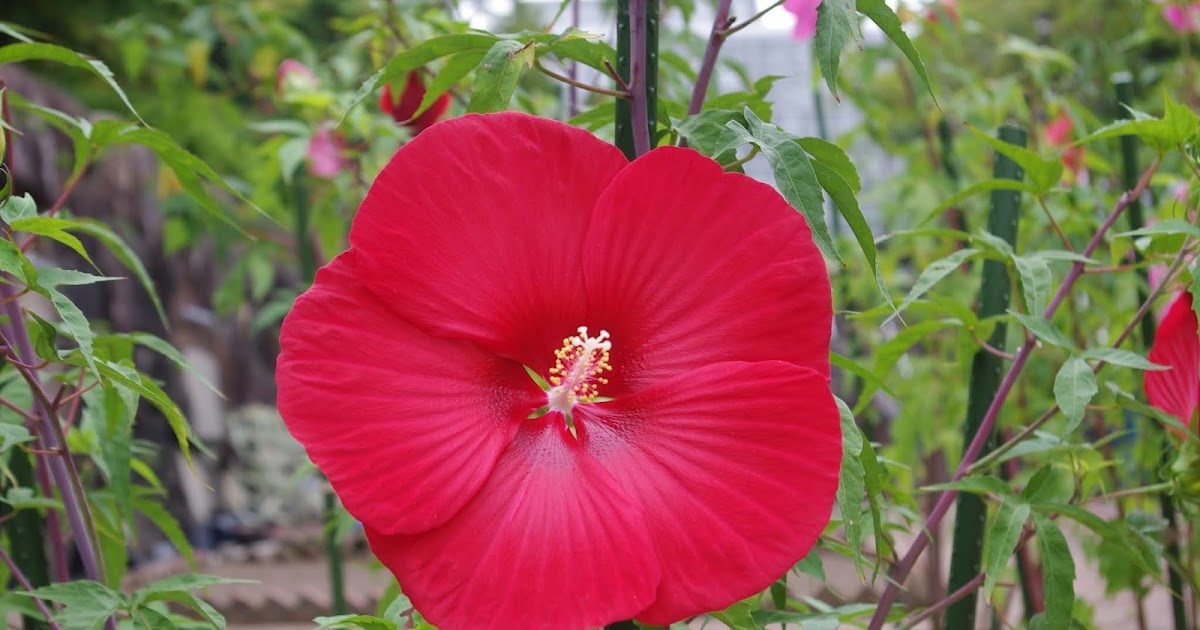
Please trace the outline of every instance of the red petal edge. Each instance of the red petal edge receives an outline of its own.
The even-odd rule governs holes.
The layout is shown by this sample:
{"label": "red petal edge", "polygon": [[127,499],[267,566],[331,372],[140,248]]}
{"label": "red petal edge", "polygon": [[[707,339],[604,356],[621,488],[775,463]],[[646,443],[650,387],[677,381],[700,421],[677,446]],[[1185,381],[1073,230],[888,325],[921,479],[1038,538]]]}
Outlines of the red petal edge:
{"label": "red petal edge", "polygon": [[487,484],[455,518],[442,527],[417,536],[388,536],[366,529],[373,551],[395,575],[417,610],[442,630],[580,630],[631,617],[651,603],[660,572],[640,508],[626,496],[612,477],[566,432],[560,419],[528,422],[501,458]]}
{"label": "red petal edge", "polygon": [[636,616],[644,622],[663,626],[695,614],[722,609],[767,587],[806,555],[828,523],[837,486],[842,452],[840,417],[826,378],[813,370],[778,361],[724,363],[700,368],[654,385],[633,396],[601,404],[577,407],[577,416],[586,429],[584,445],[642,507],[664,573],[654,603]]}
{"label": "red petal edge", "polygon": [[657,148],[628,165],[616,178],[597,204],[585,244],[583,264],[592,321],[612,334],[614,369],[604,395],[618,396],[694,368],[725,361],[783,360],[829,376],[829,343],[832,326],[832,299],[826,266],[804,219],[773,189],[738,173],[724,173],[717,163],[690,149]]}
{"label": "red petal edge", "polygon": [[483,486],[502,450],[508,445],[525,416],[545,399],[519,365],[504,361],[468,343],[431,337],[412,327],[361,285],[362,264],[355,251],[346,252],[318,272],[314,286],[299,298],[281,327],[282,352],[277,363],[278,406],[288,428],[331,482],[351,514],[379,532],[416,534],[446,522]]}
{"label": "red petal edge", "polygon": [[433,335],[472,341],[507,358],[541,370],[563,339],[584,324],[585,298],[579,267],[582,243],[595,201],[626,162],[620,151],[585,131],[549,120],[516,113],[461,116],[432,126],[401,148],[375,181],[355,218],[349,239],[364,261],[363,282],[417,327]]}
{"label": "red petal edge", "polygon": [[1184,424],[1190,427],[1200,398],[1200,336],[1196,314],[1192,307],[1192,295],[1188,292],[1181,292],[1172,302],[1157,331],[1148,359],[1153,363],[1169,366],[1168,370],[1145,371],[1144,382],[1147,399],[1151,405],[1178,418]]}

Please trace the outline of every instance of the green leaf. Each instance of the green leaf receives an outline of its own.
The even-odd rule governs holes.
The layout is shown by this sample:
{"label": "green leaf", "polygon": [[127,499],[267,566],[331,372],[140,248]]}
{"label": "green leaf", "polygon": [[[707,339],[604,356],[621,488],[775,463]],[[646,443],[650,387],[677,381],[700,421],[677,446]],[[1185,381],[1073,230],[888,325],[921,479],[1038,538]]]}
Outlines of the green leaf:
{"label": "green leaf", "polygon": [[132,601],[137,604],[163,599],[162,595],[170,593],[188,593],[195,590],[218,584],[253,584],[258,582],[251,580],[232,578],[213,575],[195,574],[185,574],[172,576],[152,582],[138,589],[132,596]]}
{"label": "green leaf", "polygon": [[95,264],[79,239],[66,231],[67,228],[76,226],[76,222],[56,217],[34,217],[10,222],[10,228],[14,231],[25,232],[50,238],[67,246],[84,258],[89,263],[95,268]]}
{"label": "green leaf", "polygon": [[810,576],[822,582],[826,581],[826,576],[818,547],[813,547],[807,554],[807,555],[796,564],[793,570]]}
{"label": "green leaf", "polygon": [[190,567],[195,567],[195,560],[192,548],[182,528],[176,519],[156,500],[135,499],[134,508],[149,520],[167,539],[184,558]]}
{"label": "green leaf", "polygon": [[193,368],[183,355],[173,346],[168,342],[150,333],[136,332],[134,333],[126,333],[120,336],[137,344],[152,350],[173,362],[178,368],[195,376],[210,390],[224,398],[224,396],[216,386],[207,380],[203,374]]}
{"label": "green leaf", "polygon": [[[44,291],[60,318],[64,329],[72,336],[89,368],[95,373],[99,372],[94,356],[93,343],[94,335],[89,321],[82,311],[65,295],[55,289],[47,287]],[[55,271],[49,269],[42,272]]]}
{"label": "green leaf", "polygon": [[1017,271],[1028,312],[1041,312],[1045,307],[1050,291],[1050,287],[1052,280],[1052,274],[1047,260],[1043,258],[1030,256],[1014,256],[1012,260]]}
{"label": "green leaf", "polygon": [[139,630],[177,630],[177,626],[171,618],[152,608],[146,607],[138,607],[133,609],[132,614],[133,626]]}
{"label": "green leaf", "polygon": [[1021,491],[1021,498],[1032,505],[1062,502],[1068,500],[1074,488],[1074,478],[1070,475],[1059,474],[1060,469],[1048,464],[1038,469]]}
{"label": "green leaf", "polygon": [[607,73],[606,60],[612,63],[616,60],[616,51],[609,45],[603,41],[594,39],[577,37],[567,37],[565,33],[564,36],[548,44],[546,50],[564,60],[575,60],[601,72]]}
{"label": "green leaf", "polygon": [[1005,142],[986,133],[973,126],[968,124],[967,129],[980,138],[984,140],[998,152],[1008,157],[1025,171],[1032,182],[1035,194],[1043,194],[1057,186],[1062,177],[1063,163],[1061,159],[1044,158],[1029,149]]}
{"label": "green leaf", "polygon": [[0,501],[7,504],[16,510],[27,509],[61,509],[62,505],[61,501],[50,497],[45,497],[35,494],[33,489],[26,487],[10,487]]}
{"label": "green leaf", "polygon": [[87,70],[100,78],[110,86],[137,120],[145,124],[125,93],[116,81],[112,72],[103,62],[87,57],[67,48],[51,44],[34,42],[22,42],[0,47],[0,64],[37,60],[51,61]]}
{"label": "green leaf", "polygon": [[428,85],[424,97],[412,117],[415,118],[423,113],[442,95],[446,93],[460,80],[477,67],[488,52],[482,49],[476,49],[457,53],[448,58],[444,65]]}
{"label": "green leaf", "polygon": [[35,438],[30,434],[25,426],[20,424],[0,423],[0,454],[3,454],[16,445],[31,441]]}
{"label": "green leaf", "polygon": [[131,525],[134,519],[133,492],[131,481],[131,469],[134,416],[136,409],[136,397],[131,404],[127,404],[118,385],[90,390],[85,396],[90,411],[100,415],[100,456],[105,465],[105,477],[113,494],[115,504],[122,518]]}
{"label": "green leaf", "polygon": [[1098,390],[1096,377],[1087,361],[1080,357],[1074,356],[1066,361],[1057,374],[1053,388],[1055,399],[1068,421],[1067,427],[1063,431],[1064,435],[1072,433],[1083,419],[1087,403],[1094,397]]}
{"label": "green leaf", "polygon": [[1034,630],[1060,630],[1070,627],[1075,595],[1074,587],[1075,573],[1075,564],[1066,539],[1059,527],[1055,522],[1040,514],[1033,514],[1033,521],[1038,541],[1044,576],[1045,611],[1034,618],[1029,626]]}
{"label": "green leaf", "polygon": [[203,160],[183,148],[169,135],[162,131],[138,126],[115,120],[100,120],[95,123],[91,139],[99,147],[124,144],[137,144],[151,149],[175,174],[183,190],[211,215],[241,233],[245,234],[240,224],[229,215],[223,205],[206,188],[205,181],[215,184],[237,199],[268,219],[274,220],[248,198],[228,183]]}
{"label": "green leaf", "polygon": [[1009,500],[1001,502],[987,536],[987,546],[984,560],[985,582],[983,588],[983,596],[990,604],[992,591],[1013,554],[1025,524],[1030,517],[1031,509],[1029,505],[1018,500]]}
{"label": "green leaf", "polygon": [[399,627],[396,622],[390,620],[368,615],[349,614],[345,615],[318,617],[313,620],[319,628],[334,628],[338,629],[351,628],[360,628],[364,630],[395,630]]}
{"label": "green leaf", "polygon": [[408,73],[436,59],[452,54],[474,49],[489,50],[499,39],[496,35],[476,33],[446,35],[430,38],[413,47],[396,54],[385,66],[364,82],[354,94],[338,122],[339,127],[348,112],[360,103],[370,94],[383,85],[394,82]]}
{"label": "green leaf", "polygon": [[764,122],[747,107],[743,112],[749,128],[741,127],[737,122],[731,121],[726,126],[740,134],[742,141],[758,145],[771,165],[777,185],[783,197],[804,216],[811,231],[815,242],[825,256],[840,266],[843,264],[830,235],[825,220],[824,201],[821,187],[810,159],[795,137],[772,124]]}
{"label": "green leaf", "polygon": [[681,120],[673,120],[673,125],[677,132],[687,141],[688,145],[706,156],[716,158],[730,148],[730,144],[740,144],[741,135],[725,125],[733,120],[740,124],[745,122],[743,114],[739,111],[710,108]]}
{"label": "green leaf", "polygon": [[1113,234],[1114,238],[1119,237],[1133,237],[1167,235],[1181,235],[1200,239],[1200,229],[1185,220],[1177,219],[1167,219],[1157,222],[1152,225],[1135,230]]}
{"label": "green leaf", "polygon": [[32,593],[20,592],[21,594],[62,604],[66,607],[55,615],[57,621],[63,626],[63,630],[93,630],[100,627],[103,622],[114,615],[126,602],[122,594],[98,582],[81,580],[77,581],[55,584],[36,589]]}
{"label": "green leaf", "polygon": [[1074,348],[1074,344],[1058,329],[1049,321],[1039,316],[1032,316],[1009,310],[1008,312],[1039,339],[1044,342],[1070,350]]}
{"label": "green leaf", "polygon": [[[893,549],[885,531],[885,522],[882,515],[883,509],[883,476],[876,452],[870,440],[864,434],[863,447],[859,457],[863,465],[866,493],[868,504],[872,517],[876,552],[882,556],[889,556]],[[883,563],[876,561],[872,581],[877,577]]]}
{"label": "green leaf", "polygon": [[0,205],[0,219],[9,224],[19,220],[33,218],[37,216],[37,205],[35,201],[29,193],[26,193],[18,198],[16,195],[6,197]]}
{"label": "green leaf", "polygon": [[823,163],[849,184],[854,193],[860,192],[862,186],[860,178],[856,168],[846,153],[840,146],[816,137],[805,137],[795,139],[812,158],[814,161]]}
{"label": "green leaf", "polygon": [[740,601],[722,611],[710,613],[713,617],[725,624],[731,630],[761,630],[752,617],[752,612],[758,608],[758,596],[756,595],[747,599]]}
{"label": "green leaf", "polygon": [[933,93],[930,77],[919,53],[903,29],[901,21],[885,0],[856,0],[856,7],[857,11],[873,21],[901,51],[912,65],[927,87],[936,105],[936,98]]}
{"label": "green leaf", "polygon": [[882,390],[889,395],[895,397],[895,393],[885,382],[864,366],[846,357],[835,352],[830,352],[830,362],[832,366],[848,371],[869,383],[874,387]]}
{"label": "green leaf", "polygon": [[856,570],[861,580],[864,576],[862,550],[862,534],[863,502],[866,497],[865,482],[865,472],[860,457],[863,447],[863,436],[855,422],[852,411],[844,401],[834,397],[840,413],[842,437],[843,454],[836,497],[843,521],[847,542],[854,560]]}
{"label": "green leaf", "polygon": [[941,216],[946,210],[961,205],[963,201],[982,193],[994,190],[1016,190],[1038,195],[1037,189],[1025,182],[1004,178],[999,179],[990,179],[975,183],[957,193],[925,215],[917,225],[924,225]]}
{"label": "green leaf", "polygon": [[813,40],[813,51],[821,71],[832,94],[840,101],[837,88],[837,78],[841,55],[851,37],[852,28],[850,10],[854,0],[826,0],[817,6],[817,15],[816,30]]}
{"label": "green leaf", "polygon": [[951,490],[981,495],[994,494],[1005,500],[1015,499],[1017,495],[1008,484],[997,478],[979,474],[965,476],[959,480],[938,484],[929,485],[921,487],[921,492],[940,492]]}
{"label": "green leaf", "polygon": [[912,288],[897,308],[896,313],[901,312],[924,294],[936,284],[952,273],[968,260],[976,258],[982,253],[980,249],[964,248],[956,251],[927,265],[915,281]]}
{"label": "green leaf", "polygon": [[882,276],[878,265],[876,244],[871,228],[861,210],[852,185],[840,175],[839,171],[817,159],[812,159],[811,163],[822,188],[827,192],[854,235],[874,276],[877,288],[887,304],[897,312]]}
{"label": "green leaf", "polygon": [[495,43],[483,58],[478,67],[472,96],[468,106],[468,112],[479,113],[501,111],[506,108],[516,88],[517,81],[525,69],[534,67],[535,49],[532,43],[526,44],[513,40],[502,40]]}
{"label": "green leaf", "polygon": [[1167,366],[1155,364],[1149,361],[1144,355],[1130,351],[1113,348],[1093,348],[1084,351],[1080,356],[1084,359],[1090,359],[1100,360],[1110,364],[1140,370],[1154,371],[1171,369]]}
{"label": "green leaf", "polygon": [[12,241],[5,239],[0,239],[0,272],[6,273],[27,284],[32,284],[26,276],[26,268],[32,268],[32,264],[19,248]]}
{"label": "green leaf", "polygon": [[93,219],[78,218],[69,230],[89,235],[97,239],[116,257],[119,262],[132,272],[149,297],[162,323],[167,326],[169,322],[159,296],[154,286],[152,278],[137,254],[124,240],[104,223]]}

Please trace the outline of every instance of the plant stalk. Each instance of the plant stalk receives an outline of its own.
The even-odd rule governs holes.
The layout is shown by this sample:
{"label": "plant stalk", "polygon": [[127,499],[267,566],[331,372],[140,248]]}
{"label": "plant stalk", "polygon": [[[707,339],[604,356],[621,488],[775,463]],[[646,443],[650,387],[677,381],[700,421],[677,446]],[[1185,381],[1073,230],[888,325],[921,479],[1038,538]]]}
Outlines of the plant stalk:
{"label": "plant stalk", "polygon": [[[981,496],[965,492],[958,496],[947,593],[954,593],[965,586],[980,573],[988,507]],[[969,387],[967,412],[963,439],[965,447],[979,433],[990,402],[995,398],[1003,374],[1003,358],[982,349],[977,350],[973,358]],[[1012,290],[1007,268],[1003,262],[988,259],[983,265],[978,317],[982,319],[1004,314],[1010,306]],[[991,192],[988,231],[1016,248],[1020,210],[1020,191],[996,189]],[[975,628],[978,593],[973,589],[947,608],[944,625],[949,628]],[[1023,170],[1007,156],[997,153],[994,168],[994,178],[1021,181],[1024,176]],[[1000,128],[1000,141],[1023,147],[1027,140],[1026,131],[1014,126],[1006,125]],[[1005,322],[999,322],[988,340],[989,346],[1004,350],[1007,337],[1007,328]],[[986,455],[995,445],[994,431],[987,434],[980,455]]]}

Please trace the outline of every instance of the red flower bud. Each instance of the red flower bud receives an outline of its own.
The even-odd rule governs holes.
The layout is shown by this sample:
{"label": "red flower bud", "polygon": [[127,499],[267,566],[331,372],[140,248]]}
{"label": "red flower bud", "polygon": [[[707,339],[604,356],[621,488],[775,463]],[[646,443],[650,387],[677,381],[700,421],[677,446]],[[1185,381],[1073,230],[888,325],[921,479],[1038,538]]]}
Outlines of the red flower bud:
{"label": "red flower bud", "polygon": [[439,121],[448,109],[450,98],[448,93],[443,93],[423,112],[417,118],[413,118],[426,94],[426,89],[419,72],[414,70],[408,74],[404,87],[398,99],[394,95],[390,85],[385,85],[381,93],[380,109],[394,119],[396,123],[406,125],[416,134]]}

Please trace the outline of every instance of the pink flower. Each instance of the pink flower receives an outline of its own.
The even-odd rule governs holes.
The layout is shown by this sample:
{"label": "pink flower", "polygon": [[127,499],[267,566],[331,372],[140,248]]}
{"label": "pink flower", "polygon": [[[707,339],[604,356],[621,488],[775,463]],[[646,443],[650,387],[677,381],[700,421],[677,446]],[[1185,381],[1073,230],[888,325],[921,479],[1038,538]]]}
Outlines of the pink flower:
{"label": "pink flower", "polygon": [[1200,401],[1200,334],[1196,315],[1192,307],[1192,294],[1182,290],[1171,304],[1157,331],[1153,345],[1147,357],[1151,362],[1170,367],[1166,370],[1144,372],[1144,384],[1147,398],[1151,405],[1178,418],[1185,426],[1191,427]]}
{"label": "pink flower", "polygon": [[294,59],[285,59],[280,65],[277,72],[276,89],[276,94],[286,99],[290,95],[314,91],[318,86],[318,80],[314,73],[304,64]]}
{"label": "pink flower", "polygon": [[432,126],[404,145],[376,179],[352,223],[349,249],[324,267],[283,323],[277,371],[279,409],[289,429],[328,478],[352,515],[362,521],[373,551],[393,573],[419,612],[443,630],[581,630],[632,617],[657,626],[730,605],[767,587],[809,551],[829,521],[841,460],[840,416],[829,388],[830,286],[824,261],[803,218],[774,190],[688,149],[660,147],[629,163],[617,148],[578,128],[518,113],[461,116]]}
{"label": "pink flower", "polygon": [[332,131],[326,125],[321,125],[310,139],[307,149],[308,169],[313,176],[324,178],[333,178],[346,169],[348,165],[347,160],[344,154],[345,148],[344,142]]}
{"label": "pink flower", "polygon": [[785,0],[784,9],[796,16],[796,22],[793,32],[793,38],[797,40],[805,40],[814,36],[816,31],[816,25],[818,17],[817,10],[822,0]]}
{"label": "pink flower", "polygon": [[1190,33],[1200,31],[1200,3],[1183,4],[1169,3],[1163,7],[1163,17],[1173,29],[1180,33]]}
{"label": "pink flower", "polygon": [[1042,133],[1046,143],[1053,147],[1066,147],[1063,152],[1062,160],[1065,167],[1064,180],[1075,181],[1084,166],[1085,149],[1081,146],[1070,146],[1073,135],[1073,121],[1065,110],[1062,110],[1054,119],[1043,126]]}

